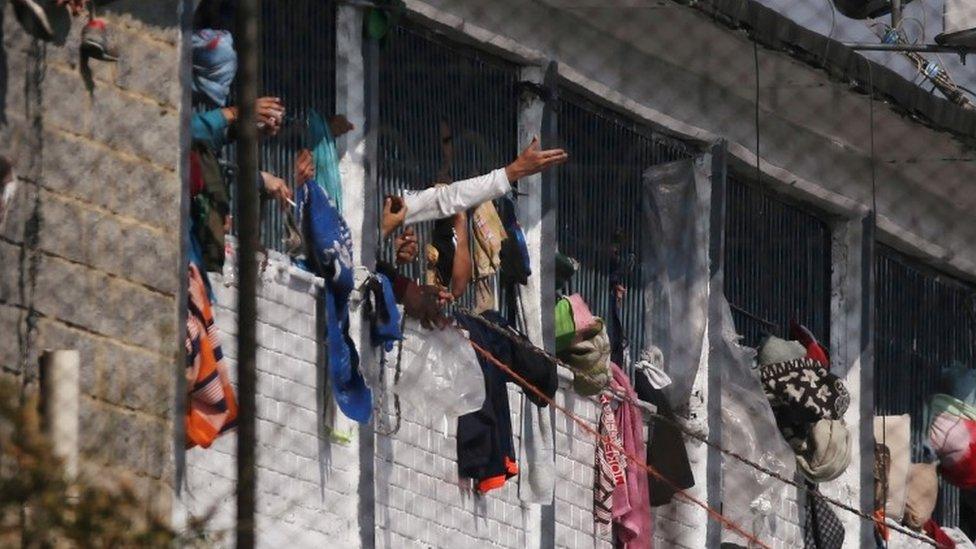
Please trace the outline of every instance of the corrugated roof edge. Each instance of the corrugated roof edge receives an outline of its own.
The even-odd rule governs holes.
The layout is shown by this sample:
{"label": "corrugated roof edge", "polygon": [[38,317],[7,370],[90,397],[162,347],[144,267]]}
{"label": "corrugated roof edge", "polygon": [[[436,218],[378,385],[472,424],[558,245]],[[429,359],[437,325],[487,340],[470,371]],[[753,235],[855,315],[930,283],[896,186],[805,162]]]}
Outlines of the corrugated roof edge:
{"label": "corrugated roof edge", "polygon": [[784,52],[813,67],[825,70],[831,79],[848,81],[854,90],[864,93],[871,91],[876,98],[886,100],[894,111],[934,129],[951,133],[968,146],[976,146],[976,111],[965,109],[944,98],[938,97],[907,80],[890,69],[868,59],[841,43],[799,25],[783,15],[752,0],[672,0],[677,3],[694,8],[732,29],[747,29],[763,47]]}

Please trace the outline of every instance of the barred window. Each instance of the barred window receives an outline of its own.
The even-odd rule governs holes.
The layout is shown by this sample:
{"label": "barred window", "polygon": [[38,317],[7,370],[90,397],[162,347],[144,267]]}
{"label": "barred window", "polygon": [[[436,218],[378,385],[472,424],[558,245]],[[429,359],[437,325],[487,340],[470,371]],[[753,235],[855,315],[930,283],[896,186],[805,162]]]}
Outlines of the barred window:
{"label": "barred window", "polygon": [[[920,461],[926,437],[925,408],[932,395],[939,392],[940,368],[958,363],[970,368],[976,366],[976,319],[973,315],[973,299],[976,294],[976,286],[930,268],[920,261],[902,254],[890,247],[878,245],[876,264],[875,389],[875,409],[878,414],[890,415],[911,414],[913,461]],[[940,488],[939,502],[934,517],[940,525],[964,527],[968,535],[973,535],[972,510],[963,513],[958,489],[942,481]]]}
{"label": "barred window", "polygon": [[[394,26],[381,46],[379,65],[379,101],[378,170],[380,197],[400,194],[407,189],[425,189],[433,183],[443,163],[440,133],[441,122],[446,122],[451,131],[454,151],[450,175],[454,181],[483,174],[507,164],[517,155],[518,101],[516,86],[518,79],[518,65],[458,43],[408,22]],[[430,241],[433,221],[415,225],[421,245]],[[421,278],[422,259],[404,270],[409,277]],[[473,284],[461,304],[470,305],[473,293]],[[393,250],[388,246],[383,252],[387,260],[392,260]]]}
{"label": "barred window", "polygon": [[622,281],[628,289],[621,312],[622,327],[635,356],[643,347],[645,310],[641,288],[641,239],[653,237],[642,226],[642,177],[645,169],[658,164],[689,158],[695,153],[691,146],[655,133],[648,127],[616,113],[568,90],[561,90],[557,123],[562,145],[570,153],[570,161],[558,169],[558,191],[557,238],[560,251],[580,262],[580,270],[570,282],[569,293],[580,293],[596,315],[608,318],[611,311],[612,247],[619,246],[622,268]]}
{"label": "barred window", "polygon": [[792,318],[806,326],[824,345],[829,345],[830,318],[831,232],[824,215],[799,207],[738,175],[730,173],[727,182],[727,199],[724,284],[738,333],[744,336],[744,344],[756,347],[766,333],[786,337]]}

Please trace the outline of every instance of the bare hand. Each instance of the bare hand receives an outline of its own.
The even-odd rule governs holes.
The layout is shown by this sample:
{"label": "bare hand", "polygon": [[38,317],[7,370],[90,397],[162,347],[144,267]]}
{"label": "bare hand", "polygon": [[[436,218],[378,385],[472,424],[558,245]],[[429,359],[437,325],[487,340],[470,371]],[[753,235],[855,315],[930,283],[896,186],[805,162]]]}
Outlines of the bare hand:
{"label": "bare hand", "polygon": [[58,6],[67,6],[71,14],[75,16],[80,15],[83,10],[86,6],[90,0],[58,0],[57,3]]}
{"label": "bare hand", "polygon": [[276,135],[281,129],[285,113],[285,108],[279,97],[262,97],[257,99],[255,106],[255,116],[261,130],[265,135],[272,136]]}
{"label": "bare hand", "polygon": [[384,199],[381,223],[381,229],[383,238],[387,237],[399,226],[404,222],[406,214],[406,209],[402,197],[396,196],[397,197],[389,196]]}
{"label": "bare hand", "polygon": [[315,165],[313,156],[310,150],[306,149],[302,149],[296,156],[295,165],[295,183],[298,188],[315,177]]}
{"label": "bare hand", "polygon": [[263,180],[265,193],[278,200],[283,208],[292,197],[292,192],[284,180],[266,172],[260,172]]}
{"label": "bare hand", "polygon": [[451,294],[445,290],[431,285],[420,286],[415,284],[410,284],[406,290],[402,299],[404,310],[407,315],[420,321],[426,329],[442,328],[448,325],[450,321],[442,314],[442,310],[452,299]]}
{"label": "bare hand", "polygon": [[417,237],[415,231],[412,227],[408,227],[395,238],[394,243],[394,247],[396,251],[396,263],[401,265],[414,262],[419,254],[419,246]]}
{"label": "bare hand", "polygon": [[339,114],[334,116],[329,119],[329,128],[334,138],[337,138],[356,128],[344,115]]}
{"label": "bare hand", "polygon": [[539,173],[564,162],[569,158],[568,153],[562,149],[541,150],[538,136],[535,136],[527,148],[510,164],[505,168],[507,176],[510,182],[514,183],[522,178]]}

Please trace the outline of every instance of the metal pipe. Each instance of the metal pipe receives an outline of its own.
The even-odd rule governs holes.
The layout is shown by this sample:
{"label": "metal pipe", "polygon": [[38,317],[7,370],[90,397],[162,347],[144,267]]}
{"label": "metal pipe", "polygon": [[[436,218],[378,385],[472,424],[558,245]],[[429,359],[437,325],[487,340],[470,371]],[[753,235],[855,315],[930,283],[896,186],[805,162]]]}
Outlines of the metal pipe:
{"label": "metal pipe", "polygon": [[49,440],[53,455],[62,461],[65,477],[70,481],[77,477],[79,457],[79,430],[80,356],[77,350],[44,351],[40,360],[40,388],[41,400],[40,404],[44,430]]}
{"label": "metal pipe", "polygon": [[238,375],[239,407],[237,449],[237,519],[236,548],[251,549],[255,546],[256,474],[256,319],[257,254],[259,249],[259,197],[255,180],[258,173],[258,133],[255,108],[259,85],[259,26],[260,0],[238,0],[235,39],[239,57],[237,84],[239,114],[237,152],[237,187],[238,267],[239,273],[238,296]]}
{"label": "metal pipe", "polygon": [[876,43],[844,43],[845,46],[854,50],[865,51],[915,52],[946,53],[955,53],[963,57],[974,52],[972,48],[934,44],[898,44]]}
{"label": "metal pipe", "polygon": [[902,20],[902,0],[891,0],[891,14],[892,28],[896,29],[900,29],[900,24]]}

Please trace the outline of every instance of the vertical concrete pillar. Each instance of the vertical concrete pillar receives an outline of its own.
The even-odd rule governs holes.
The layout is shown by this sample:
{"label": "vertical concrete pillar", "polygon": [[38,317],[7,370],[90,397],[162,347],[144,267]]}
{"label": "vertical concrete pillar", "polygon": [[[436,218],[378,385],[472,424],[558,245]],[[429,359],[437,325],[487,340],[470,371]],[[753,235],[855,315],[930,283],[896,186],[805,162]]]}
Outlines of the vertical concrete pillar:
{"label": "vertical concrete pillar", "polygon": [[53,454],[62,461],[66,478],[74,479],[78,473],[79,439],[80,354],[77,350],[44,351],[40,361],[40,376],[41,408],[44,430],[50,442]]}
{"label": "vertical concrete pillar", "polygon": [[[555,286],[553,252],[556,248],[555,215],[551,174],[538,174],[519,181],[518,217],[526,236],[532,273],[527,285],[521,288],[521,305],[524,309],[526,334],[535,345],[552,351],[554,336],[552,325]],[[544,147],[554,147],[555,128],[546,128],[547,117],[551,117],[543,98],[529,90],[533,88],[542,89],[547,79],[546,70],[539,67],[522,68],[521,81],[528,84],[520,97],[519,106],[518,141],[520,150],[528,146],[534,137],[540,136]],[[546,448],[553,448],[553,408],[540,409],[523,399],[522,418],[523,444],[525,444],[524,433],[530,429],[534,432],[536,449],[527,457],[531,460],[554,460],[554,453],[546,456]],[[547,504],[523,503],[526,529],[526,546],[531,549],[552,547],[554,540],[554,520],[553,505],[551,499]],[[530,481],[520,477],[520,492],[523,497]],[[529,463],[525,469],[530,475],[535,464]],[[538,439],[548,437],[548,444]]]}
{"label": "vertical concrete pillar", "polygon": [[[369,89],[375,90],[370,74],[375,75],[375,66],[370,68],[368,58],[369,48],[374,45],[362,39],[363,8],[343,4],[336,7],[336,114],[344,114],[356,128],[338,139],[339,166],[343,187],[343,215],[351,231],[355,263],[370,270],[374,267],[378,241],[377,233],[376,190],[374,165],[369,162],[369,156],[375,149],[375,140],[367,136],[375,134],[373,110],[369,106]],[[374,547],[375,514],[373,470],[374,462],[374,436],[372,424],[357,425],[341,414],[337,414],[335,427],[339,430],[358,433],[359,456],[358,507],[360,546],[367,549]],[[369,329],[359,310],[350,310],[350,334],[360,355],[360,366],[369,380],[377,369],[376,357],[369,340]]]}

